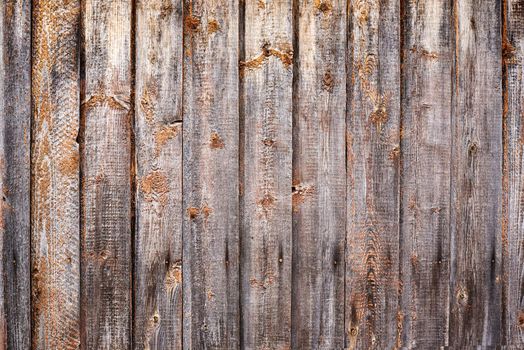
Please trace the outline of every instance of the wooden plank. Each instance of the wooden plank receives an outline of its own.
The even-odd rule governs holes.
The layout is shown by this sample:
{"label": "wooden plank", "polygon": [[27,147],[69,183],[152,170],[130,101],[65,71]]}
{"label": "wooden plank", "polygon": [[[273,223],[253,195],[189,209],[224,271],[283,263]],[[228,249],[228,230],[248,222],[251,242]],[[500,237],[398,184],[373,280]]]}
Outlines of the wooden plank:
{"label": "wooden plank", "polygon": [[346,77],[345,64],[347,31],[346,2],[342,1],[297,1],[295,32],[298,36],[295,53],[295,102],[293,140],[293,266],[292,339],[293,348],[302,349],[319,348],[323,349],[342,348],[344,344],[344,252],[346,217],[345,123],[346,109]]}
{"label": "wooden plank", "polygon": [[184,348],[215,349],[234,349],[239,347],[239,251],[238,247],[239,223],[238,177],[239,173],[239,145],[238,66],[238,2],[225,0],[186,0],[184,24],[184,63],[183,204],[184,212],[183,235],[183,262]]}
{"label": "wooden plank", "polygon": [[132,79],[131,40],[132,0],[85,0],[83,4],[82,14],[83,36],[83,66],[81,167],[82,171],[82,220],[81,224],[82,246],[82,298],[81,302],[82,318],[81,340],[85,349],[128,349],[131,344],[131,281],[132,259],[131,255],[132,225],[132,135],[133,115],[131,105],[131,83]]}
{"label": "wooden plank", "polygon": [[31,340],[29,336],[31,327],[30,316],[30,162],[30,139],[31,99],[30,93],[31,75],[31,2],[26,0],[11,0],[0,3],[0,187],[3,191],[0,206],[0,349],[29,349]]}
{"label": "wooden plank", "polygon": [[452,71],[455,47],[452,38],[453,23],[451,2],[406,1],[403,13],[403,28],[402,111],[402,132],[401,195],[400,273],[403,287],[401,291],[401,308],[402,332],[400,345],[409,348],[437,349],[448,344],[449,300],[449,252],[451,132]]}
{"label": "wooden plank", "polygon": [[245,3],[244,22],[244,60],[241,64],[241,116],[243,123],[241,144],[242,152],[241,170],[242,174],[241,221],[241,348],[256,349],[289,349],[291,344],[291,263],[292,209],[291,205],[292,147],[292,86],[293,78],[292,61],[293,53],[292,0],[277,0],[273,1],[250,1]]}
{"label": "wooden plank", "polygon": [[77,349],[80,342],[79,328],[80,320],[79,300],[80,296],[79,260],[79,149],[77,141],[80,104],[79,96],[80,86],[78,62],[79,53],[78,40],[80,2],[55,0],[49,1],[38,0],[33,2],[33,51],[32,84],[33,115],[32,136],[33,143],[31,165],[33,174],[31,203],[32,229],[31,241],[32,279],[32,348],[43,348]]}
{"label": "wooden plank", "polygon": [[348,225],[346,257],[346,344],[349,348],[390,349],[398,345],[401,314],[398,309],[399,269],[399,184],[400,54],[399,2],[391,0],[378,1],[362,0],[352,0],[350,11],[350,28],[353,37],[349,40],[350,51],[348,63],[351,73],[347,134],[348,186]]}
{"label": "wooden plank", "polygon": [[182,1],[156,1],[141,1],[137,2],[136,49],[136,145],[137,175],[135,252],[134,337],[135,349],[181,349],[182,345],[182,149],[182,125],[178,122],[182,116],[182,32],[183,28]]}
{"label": "wooden plank", "polygon": [[451,242],[451,274],[450,289],[451,297],[450,332],[449,339],[451,348],[465,348],[479,346],[493,346],[501,344],[501,266],[502,146],[501,36],[501,2],[465,0],[455,3],[454,13],[456,46],[453,112]]}
{"label": "wooden plank", "polygon": [[524,201],[523,195],[524,177],[523,168],[524,164],[523,160],[524,126],[522,122],[522,103],[524,96],[522,89],[523,77],[524,39],[524,2],[515,0],[508,0],[503,2],[503,39],[502,46],[504,69],[503,85],[504,89],[503,121],[504,149],[503,185],[504,197],[504,224],[502,237],[503,251],[503,298],[504,306],[502,317],[503,335],[502,343],[519,348],[524,348],[524,291],[522,287],[524,283],[524,252],[522,248],[524,244],[524,229],[522,225],[522,219],[524,212],[522,205]]}

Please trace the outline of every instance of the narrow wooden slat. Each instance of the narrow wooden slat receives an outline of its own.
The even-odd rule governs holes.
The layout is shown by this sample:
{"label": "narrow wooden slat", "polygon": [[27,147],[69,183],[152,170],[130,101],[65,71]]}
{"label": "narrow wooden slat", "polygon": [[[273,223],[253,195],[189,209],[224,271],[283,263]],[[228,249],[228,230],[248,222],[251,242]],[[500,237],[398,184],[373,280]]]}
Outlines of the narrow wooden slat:
{"label": "narrow wooden slat", "polygon": [[346,325],[347,346],[351,349],[391,349],[398,345],[402,313],[398,310],[399,270],[399,173],[400,66],[399,1],[390,0],[379,1],[369,0],[352,0],[350,8],[350,28],[352,35],[349,45],[351,54],[348,65],[351,69],[351,77],[348,118],[347,149],[348,171],[348,226],[346,258]]}
{"label": "narrow wooden slat", "polygon": [[136,52],[136,155],[137,163],[136,230],[135,244],[134,349],[181,349],[182,345],[182,149],[182,126],[180,122],[182,111],[182,0],[168,1],[137,1]]}
{"label": "narrow wooden slat", "polygon": [[243,151],[242,173],[241,266],[241,321],[242,349],[289,349],[291,344],[291,248],[292,224],[291,192],[292,160],[292,42],[292,0],[271,1],[249,1],[245,3],[244,32],[244,60],[241,64],[242,97],[241,108],[243,119],[242,147]]}
{"label": "narrow wooden slat", "polygon": [[524,32],[524,2],[515,0],[505,0],[503,9],[504,21],[502,46],[504,69],[504,147],[504,180],[503,185],[505,209],[504,214],[504,224],[502,237],[504,269],[503,287],[504,293],[503,334],[506,338],[501,341],[516,348],[524,348],[524,291],[522,287],[524,283],[524,231],[522,220],[524,212],[522,205],[524,201],[523,193],[524,185],[524,161],[523,157],[524,127],[522,120],[522,102],[524,98],[523,87]]}
{"label": "narrow wooden slat", "polygon": [[133,117],[131,104],[131,34],[132,0],[84,0],[82,12],[83,40],[82,143],[81,161],[82,177],[82,272],[82,298],[81,302],[82,318],[82,347],[88,349],[126,349],[130,347],[131,293],[131,269],[132,263],[131,250],[132,204],[131,181],[131,137]]}
{"label": "narrow wooden slat", "polygon": [[293,267],[292,342],[293,348],[302,349],[319,348],[323,349],[342,348],[344,341],[344,249],[346,218],[345,122],[346,114],[346,12],[346,1],[313,0],[296,2],[296,27],[297,39],[295,57],[295,104],[293,138]]}
{"label": "narrow wooden slat", "polygon": [[32,82],[33,116],[32,135],[33,143],[31,159],[32,175],[31,218],[32,224],[31,246],[32,274],[32,342],[34,348],[43,349],[51,348],[77,349],[80,342],[79,327],[80,319],[79,298],[80,294],[79,257],[79,148],[77,143],[80,105],[79,95],[80,85],[78,63],[79,52],[78,40],[80,1],[53,0],[49,1],[38,0],[33,2],[33,49]]}
{"label": "narrow wooden slat", "polygon": [[239,241],[239,208],[238,191],[239,159],[238,52],[238,2],[226,0],[186,0],[184,24],[184,64],[183,203],[184,212],[183,235],[183,259],[184,349],[234,349],[239,347]]}
{"label": "narrow wooden slat", "polygon": [[401,253],[400,270],[402,282],[401,297],[401,318],[402,332],[400,345],[411,348],[435,349],[447,345],[449,314],[449,244],[451,133],[452,70],[454,58],[452,2],[414,1],[405,0],[403,15],[403,44],[402,107],[403,111],[401,149],[402,154],[401,181]]}
{"label": "narrow wooden slat", "polygon": [[30,34],[31,2],[26,0],[11,0],[0,3],[0,187],[2,194],[0,207],[0,349],[25,350],[30,348],[30,263],[30,132],[31,104],[30,88],[31,80],[31,39]]}
{"label": "narrow wooden slat", "polygon": [[501,263],[502,152],[502,121],[501,60],[501,2],[464,0],[455,2],[454,15],[456,48],[454,86],[453,119],[451,237],[450,326],[450,348],[467,348],[500,345],[501,333]]}

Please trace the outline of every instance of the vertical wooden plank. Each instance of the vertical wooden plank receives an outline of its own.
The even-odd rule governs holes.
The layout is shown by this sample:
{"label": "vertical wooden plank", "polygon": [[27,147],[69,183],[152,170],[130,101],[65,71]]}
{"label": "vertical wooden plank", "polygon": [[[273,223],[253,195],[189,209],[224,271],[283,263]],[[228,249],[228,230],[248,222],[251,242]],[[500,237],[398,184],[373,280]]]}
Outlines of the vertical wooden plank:
{"label": "vertical wooden plank", "polygon": [[451,115],[452,83],[450,79],[454,60],[454,48],[452,35],[453,23],[451,2],[437,2],[425,0],[411,1],[405,0],[402,16],[403,25],[402,107],[401,172],[401,195],[400,273],[402,282],[401,303],[402,336],[400,345],[410,348],[437,348],[447,346],[449,314],[449,242],[451,135]]}
{"label": "vertical wooden plank", "polygon": [[185,0],[184,39],[184,64],[183,203],[184,211],[183,238],[184,348],[215,349],[234,349],[239,347],[239,241],[239,203],[238,194],[239,158],[238,53],[238,2],[225,0]]}
{"label": "vertical wooden plank", "polygon": [[264,1],[245,2],[244,33],[244,60],[241,64],[241,112],[243,120],[242,143],[242,167],[241,272],[241,320],[242,348],[253,349],[289,349],[291,344],[291,262],[292,210],[291,206],[292,146],[292,88],[293,76],[292,63],[293,53],[292,0]]}
{"label": "vertical wooden plank", "polygon": [[137,1],[136,52],[136,150],[137,172],[135,257],[134,332],[134,349],[181,349],[182,345],[182,153],[182,126],[180,122],[182,115],[182,19],[182,0],[166,1],[142,1]]}
{"label": "vertical wooden plank", "polygon": [[399,282],[399,185],[400,53],[399,2],[392,0],[352,0],[350,6],[350,28],[353,37],[349,40],[350,52],[351,84],[348,88],[350,92],[349,100],[347,144],[348,174],[348,222],[346,274],[346,327],[348,348],[391,349],[398,345],[399,319],[402,315],[397,311]]}
{"label": "vertical wooden plank", "polygon": [[31,199],[32,231],[31,249],[32,259],[32,343],[34,348],[43,349],[50,348],[77,349],[80,343],[79,328],[80,319],[79,298],[80,293],[79,262],[79,149],[77,141],[80,106],[79,94],[80,88],[78,61],[79,54],[78,41],[80,2],[56,0],[49,1],[37,0],[33,2],[33,53],[32,76],[33,119],[32,134],[32,195]]}
{"label": "vertical wooden plank", "polygon": [[315,348],[342,348],[344,343],[344,251],[346,216],[345,124],[346,108],[346,5],[346,1],[314,0],[296,2],[296,32],[298,36],[296,44],[295,81],[294,91],[295,101],[293,140],[293,296],[292,311],[292,348],[308,349]]}
{"label": "vertical wooden plank", "polygon": [[11,0],[0,3],[0,187],[2,194],[0,205],[0,349],[30,349],[30,343],[30,264],[30,133],[31,103],[30,88],[31,80],[31,39],[30,35],[31,1],[25,0]]}
{"label": "vertical wooden plank", "polygon": [[82,143],[81,165],[82,173],[82,295],[81,305],[82,313],[82,346],[88,349],[126,349],[130,347],[131,293],[131,269],[132,263],[131,250],[132,204],[131,183],[132,133],[133,115],[131,105],[131,83],[132,79],[131,40],[132,0],[84,0],[82,13],[83,39]]}
{"label": "vertical wooden plank", "polygon": [[456,1],[454,11],[456,45],[454,98],[453,105],[452,194],[451,223],[451,266],[450,347],[457,348],[500,345],[501,333],[501,244],[502,154],[502,112],[501,69],[501,6],[497,1],[466,1]]}
{"label": "vertical wooden plank", "polygon": [[524,38],[524,2],[519,0],[504,0],[503,5],[503,39],[502,46],[504,71],[504,121],[504,180],[503,184],[504,198],[504,224],[502,237],[504,270],[503,289],[503,334],[506,338],[501,341],[516,348],[524,348],[524,291],[522,287],[524,283],[524,231],[522,220],[524,212],[523,203],[524,172],[523,174],[524,161],[523,157],[524,129],[522,122],[522,103],[524,96],[522,89],[523,78]]}

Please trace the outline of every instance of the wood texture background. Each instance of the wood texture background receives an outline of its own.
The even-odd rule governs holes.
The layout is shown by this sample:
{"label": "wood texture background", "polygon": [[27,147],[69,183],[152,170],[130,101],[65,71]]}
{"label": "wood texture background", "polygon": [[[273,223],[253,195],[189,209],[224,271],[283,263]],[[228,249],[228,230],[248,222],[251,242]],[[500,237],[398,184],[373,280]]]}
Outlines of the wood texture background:
{"label": "wood texture background", "polygon": [[0,349],[417,349],[524,348],[523,100],[524,0],[2,0],[0,8]]}

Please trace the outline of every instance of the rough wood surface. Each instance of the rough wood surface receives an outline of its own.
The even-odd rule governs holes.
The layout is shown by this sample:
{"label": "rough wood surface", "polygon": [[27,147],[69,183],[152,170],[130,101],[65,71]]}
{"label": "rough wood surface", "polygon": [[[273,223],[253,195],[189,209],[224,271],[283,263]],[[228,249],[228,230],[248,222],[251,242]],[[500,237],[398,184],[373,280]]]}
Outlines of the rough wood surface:
{"label": "rough wood surface", "polygon": [[451,228],[450,329],[449,340],[451,348],[469,348],[479,346],[493,346],[501,344],[501,258],[502,218],[501,214],[502,200],[502,121],[501,56],[501,7],[498,1],[466,1],[455,2],[454,14],[455,38],[455,59],[452,133]]}
{"label": "rough wood surface", "polygon": [[83,71],[81,153],[82,185],[82,219],[81,223],[82,255],[82,298],[81,302],[82,320],[82,347],[88,349],[128,349],[131,344],[131,324],[132,216],[132,139],[133,111],[131,100],[132,67],[131,44],[132,0],[84,0],[82,16]]}
{"label": "rough wood surface", "polygon": [[136,97],[135,104],[137,181],[136,204],[134,323],[134,349],[181,349],[182,344],[182,136],[181,112],[182,108],[182,1],[164,1],[137,1],[136,52]]}
{"label": "rough wood surface", "polygon": [[398,291],[400,287],[398,272],[399,268],[399,164],[400,150],[399,146],[400,92],[400,50],[399,1],[353,0],[351,4],[350,21],[351,36],[348,66],[351,70],[351,82],[348,86],[349,96],[347,138],[348,180],[348,215],[346,260],[346,318],[347,346],[351,349],[391,349],[398,345],[400,311],[397,306]]}
{"label": "rough wood surface", "polygon": [[244,23],[244,45],[243,60],[240,64],[241,84],[241,112],[243,123],[241,144],[242,150],[241,173],[242,190],[241,203],[241,326],[242,341],[241,348],[252,349],[289,349],[291,344],[291,241],[292,209],[291,205],[292,169],[292,90],[293,74],[292,65],[293,53],[292,0],[277,0],[259,2],[251,1],[245,2]]}
{"label": "rough wood surface", "polygon": [[454,58],[452,7],[450,2],[419,1],[406,1],[401,16],[403,20],[403,61],[402,90],[401,183],[400,252],[401,298],[401,308],[399,316],[400,345],[409,348],[436,349],[448,345],[449,300],[449,244],[451,133],[452,70]]}
{"label": "rough wood surface", "polygon": [[0,349],[24,350],[30,348],[31,319],[30,312],[30,158],[31,80],[31,31],[31,2],[26,0],[7,0],[0,3],[0,187],[2,195],[0,203]]}
{"label": "rough wood surface", "polygon": [[295,64],[293,152],[293,267],[292,334],[292,347],[302,349],[319,348],[323,349],[342,348],[344,344],[344,250],[346,214],[345,126],[346,104],[346,1],[314,1],[297,1],[295,11],[295,31],[296,37]]}
{"label": "rough wood surface", "polygon": [[502,55],[504,67],[504,136],[504,180],[503,185],[505,204],[503,233],[502,237],[504,266],[503,282],[503,292],[504,312],[502,321],[503,329],[503,342],[516,348],[524,348],[524,291],[522,287],[524,282],[524,229],[522,221],[524,210],[522,206],[524,202],[523,193],[524,179],[523,160],[524,126],[522,119],[523,111],[522,104],[524,96],[522,89],[523,84],[524,32],[524,2],[519,0],[508,0],[503,3],[504,26],[502,35]]}
{"label": "rough wood surface", "polygon": [[183,153],[183,237],[184,349],[235,349],[239,347],[239,199],[238,191],[239,163],[239,89],[238,19],[239,15],[238,2],[225,0],[186,0],[184,11],[184,96],[183,110],[184,114]]}
{"label": "rough wood surface", "polygon": [[77,141],[80,104],[79,96],[80,86],[78,61],[79,53],[77,35],[79,28],[80,1],[38,0],[33,2],[33,42],[32,87],[33,112],[31,164],[32,168],[31,256],[32,264],[32,347],[40,349],[77,349],[80,341],[79,330],[80,319],[79,304],[80,293],[79,252],[79,149]]}

